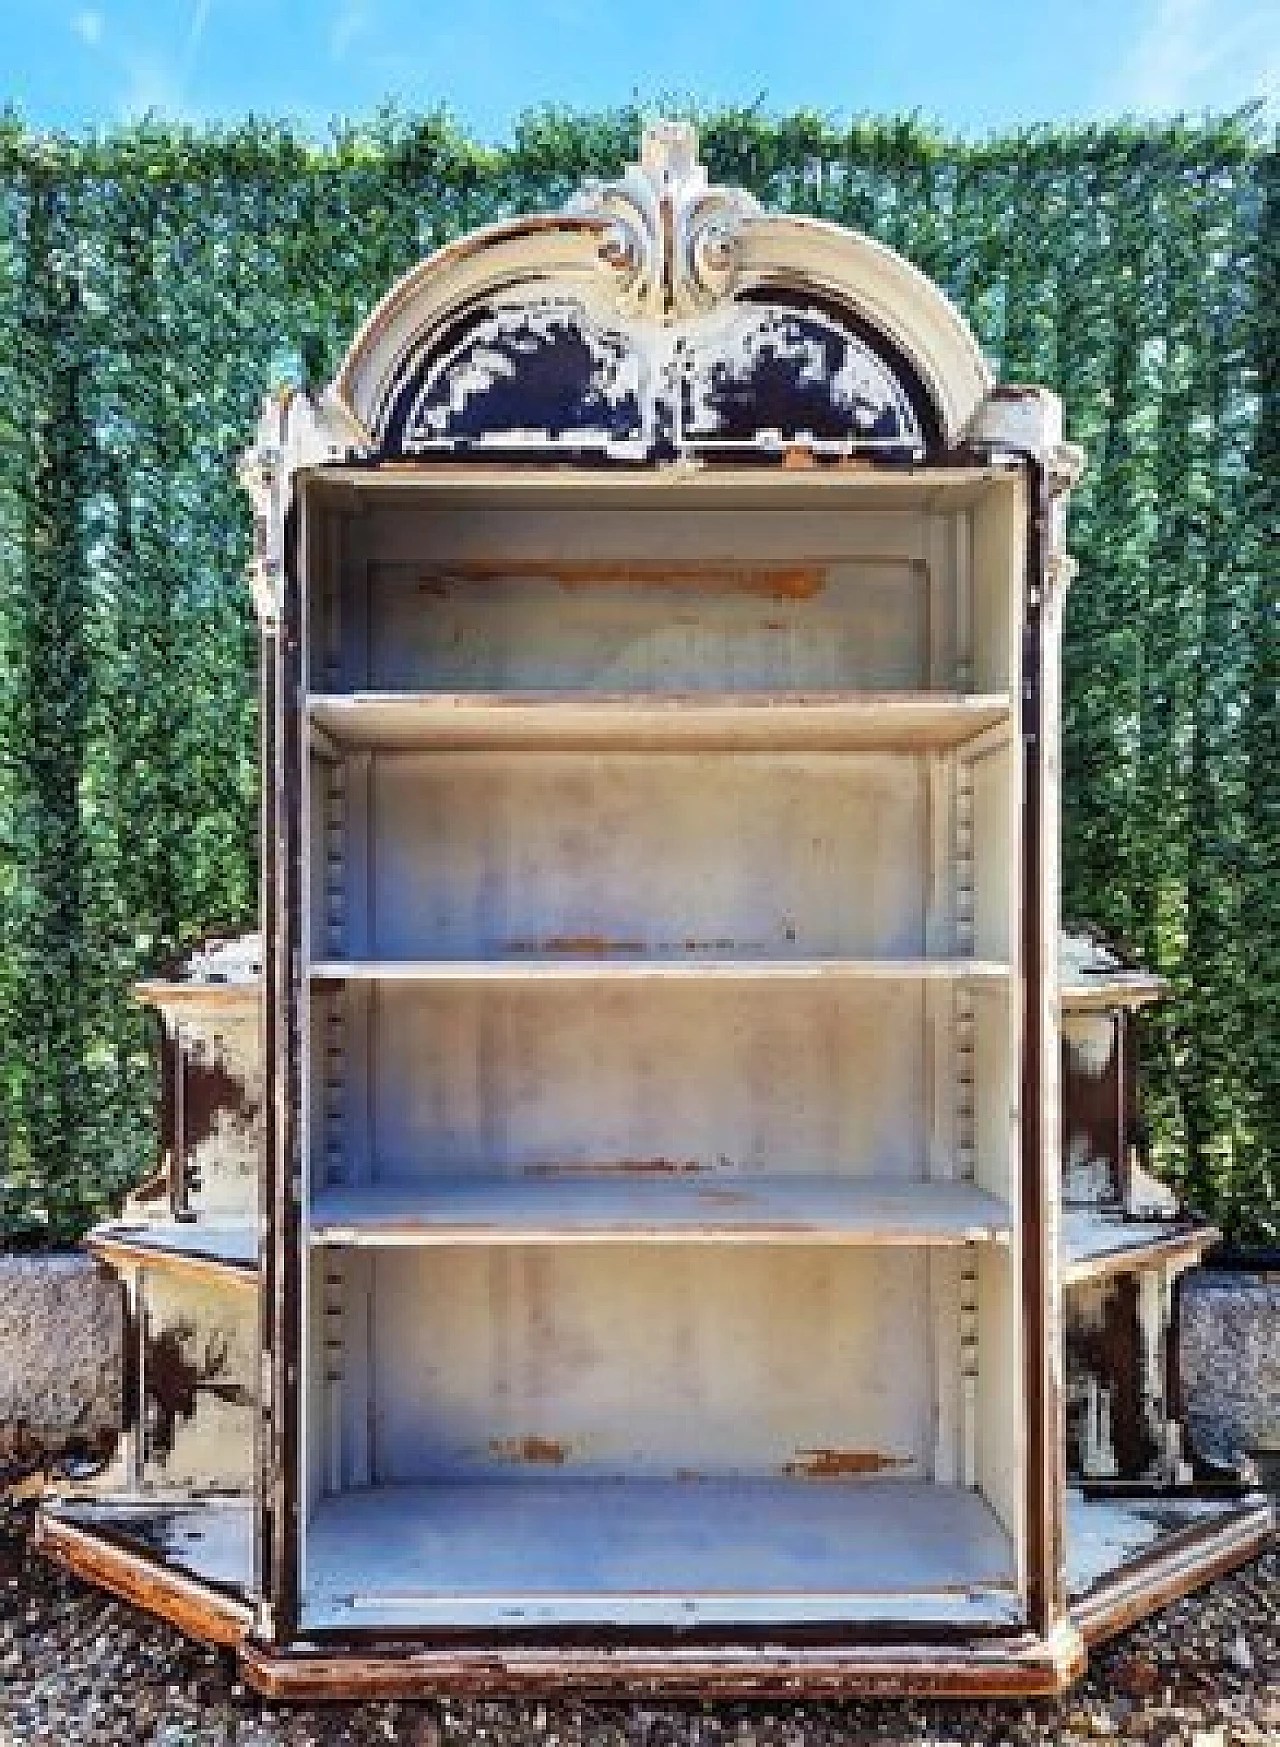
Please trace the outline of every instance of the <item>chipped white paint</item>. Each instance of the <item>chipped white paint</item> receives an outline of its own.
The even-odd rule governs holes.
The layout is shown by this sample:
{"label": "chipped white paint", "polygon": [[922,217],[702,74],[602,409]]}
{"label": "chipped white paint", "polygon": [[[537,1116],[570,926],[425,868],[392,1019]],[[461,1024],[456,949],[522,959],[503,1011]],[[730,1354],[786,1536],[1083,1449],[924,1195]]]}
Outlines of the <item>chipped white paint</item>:
{"label": "chipped white paint", "polygon": [[1111,1418],[1111,1391],[1102,1385],[1096,1377],[1090,1376],[1085,1379],[1085,1411],[1081,1447],[1081,1463],[1083,1475],[1091,1479],[1115,1477],[1119,1470],[1112,1443]]}
{"label": "chipped white paint", "polygon": [[278,618],[283,571],[286,516],[292,501],[294,476],[299,469],[316,463],[337,460],[359,446],[364,434],[335,400],[317,404],[304,393],[288,390],[265,397],[254,442],[241,459],[238,477],[252,500],[254,512],[253,553],[247,570],[256,613],[263,628],[274,628]]}
{"label": "chipped white paint", "polygon": [[1073,1207],[1088,1206],[1104,1207],[1112,1202],[1114,1195],[1113,1169],[1110,1160],[1093,1157],[1087,1137],[1078,1133],[1070,1135],[1063,1161],[1063,1202]]}
{"label": "chipped white paint", "polygon": [[1110,1015],[1070,1014],[1064,1017],[1062,1029],[1072,1066],[1083,1074],[1096,1079],[1104,1076],[1113,1063],[1116,1045],[1116,1032],[1114,1018]]}
{"label": "chipped white paint", "polygon": [[1131,1217],[1150,1219],[1168,1219],[1177,1217],[1181,1210],[1181,1203],[1175,1191],[1149,1173],[1134,1159],[1130,1167],[1126,1211]]}

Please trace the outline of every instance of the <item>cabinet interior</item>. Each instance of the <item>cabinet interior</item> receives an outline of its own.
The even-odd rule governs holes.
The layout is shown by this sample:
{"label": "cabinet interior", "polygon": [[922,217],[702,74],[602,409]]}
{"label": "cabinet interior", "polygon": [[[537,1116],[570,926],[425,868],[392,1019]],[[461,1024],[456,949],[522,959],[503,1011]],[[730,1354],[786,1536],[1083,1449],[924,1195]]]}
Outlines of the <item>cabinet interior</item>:
{"label": "cabinet interior", "polygon": [[858,1619],[1014,1622],[1021,1616],[1024,1464],[1018,1169],[1020,764],[1014,721],[1024,509],[1018,473],[686,479],[670,486],[581,475],[394,487],[304,475],[303,1044],[307,1259],[301,1465],[303,1628],[634,1621],[663,1625]]}

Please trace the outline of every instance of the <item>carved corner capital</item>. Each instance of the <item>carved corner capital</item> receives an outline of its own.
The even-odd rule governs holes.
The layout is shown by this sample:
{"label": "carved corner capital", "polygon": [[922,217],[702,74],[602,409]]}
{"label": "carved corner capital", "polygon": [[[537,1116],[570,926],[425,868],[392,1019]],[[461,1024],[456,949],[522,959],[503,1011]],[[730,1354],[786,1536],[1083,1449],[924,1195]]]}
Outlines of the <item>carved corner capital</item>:
{"label": "carved corner capital", "polygon": [[1085,452],[1080,446],[1065,440],[1062,402],[1056,394],[1046,388],[1001,383],[991,390],[975,411],[964,436],[971,446],[1032,456],[1044,466],[1051,496],[1058,497],[1068,493],[1082,474],[1085,464]]}
{"label": "carved corner capital", "polygon": [[1073,489],[1082,475],[1087,464],[1086,452],[1080,444],[1063,441],[1056,445],[1045,457],[1050,493],[1054,496],[1065,496]]}
{"label": "carved corner capital", "polygon": [[247,573],[258,618],[265,629],[274,628],[279,616],[280,586],[283,564],[285,518],[292,499],[292,478],[300,467],[341,459],[363,449],[366,435],[340,404],[329,397],[317,402],[301,391],[288,387],[265,396],[253,441],[240,460],[238,478],[253,502],[253,550]]}
{"label": "carved corner capital", "polygon": [[588,182],[569,204],[569,211],[598,221],[603,229],[598,255],[622,313],[667,322],[711,308],[732,292],[738,273],[740,231],[759,211],[758,202],[744,190],[709,185],[705,168],[697,160],[697,132],[689,123],[661,122],[644,130],[639,163],[629,165],[622,178],[612,183]]}
{"label": "carved corner capital", "polygon": [[1064,550],[1059,550],[1048,555],[1045,566],[1045,587],[1048,606],[1055,610],[1061,607],[1071,583],[1078,572],[1078,561]]}

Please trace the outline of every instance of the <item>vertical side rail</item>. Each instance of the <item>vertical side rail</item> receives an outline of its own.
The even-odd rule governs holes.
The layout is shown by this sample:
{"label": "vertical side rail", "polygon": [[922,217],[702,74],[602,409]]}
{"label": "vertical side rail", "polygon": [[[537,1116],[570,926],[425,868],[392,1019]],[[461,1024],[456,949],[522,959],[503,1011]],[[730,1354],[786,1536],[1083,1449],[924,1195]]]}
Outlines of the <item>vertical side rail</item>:
{"label": "vertical side rail", "polygon": [[275,671],[272,826],[270,845],[271,909],[264,979],[271,992],[268,1033],[270,1251],[272,1256],[266,1312],[270,1327],[270,1430],[266,1484],[270,1545],[267,1621],[273,1641],[286,1643],[297,1631],[300,1510],[298,1400],[303,1279],[299,1229],[300,1216],[303,1016],[301,913],[301,788],[302,568],[306,560],[301,493],[286,514]]}
{"label": "vertical side rail", "polygon": [[248,572],[260,628],[261,786],[260,902],[263,936],[261,1039],[264,1073],[264,1116],[259,1178],[260,1359],[255,1569],[259,1598],[257,1633],[268,1644],[283,1644],[296,1634],[299,1586],[299,1401],[304,1263],[300,1241],[305,1017],[303,914],[304,584],[306,537],[304,505],[294,488],[302,468],[340,458],[356,434],[343,420],[332,421],[306,394],[288,390],[266,397],[253,442],[242,458],[239,476],[254,505],[253,553]]}
{"label": "vertical side rail", "polygon": [[1021,902],[1023,1023],[1020,1097],[1022,1125],[1023,1309],[1026,1359],[1027,1455],[1026,1477],[1028,1612],[1033,1629],[1047,1637],[1057,1624],[1065,1607],[1063,1456],[1062,1336],[1058,1286],[1057,1148],[1057,1082],[1055,1001],[1058,927],[1056,622],[1046,600],[1052,511],[1046,467],[1038,458],[1026,460],[1028,523],[1022,640],[1020,713],[1023,772],[1022,886]]}
{"label": "vertical side rail", "polygon": [[260,991],[259,1033],[263,1075],[263,1115],[257,1203],[259,1243],[258,1321],[260,1358],[259,1401],[254,1466],[256,1497],[254,1548],[255,1593],[260,1599],[259,1628],[268,1640],[272,1639],[271,1602],[274,1595],[274,1526],[271,1476],[274,1459],[272,1397],[274,1338],[273,1307],[276,1301],[278,1273],[275,1245],[274,1190],[276,1152],[274,1027],[276,1007],[275,872],[276,812],[275,769],[277,640],[274,619],[260,617],[259,691],[260,827],[259,878],[259,909],[262,931],[262,973]]}

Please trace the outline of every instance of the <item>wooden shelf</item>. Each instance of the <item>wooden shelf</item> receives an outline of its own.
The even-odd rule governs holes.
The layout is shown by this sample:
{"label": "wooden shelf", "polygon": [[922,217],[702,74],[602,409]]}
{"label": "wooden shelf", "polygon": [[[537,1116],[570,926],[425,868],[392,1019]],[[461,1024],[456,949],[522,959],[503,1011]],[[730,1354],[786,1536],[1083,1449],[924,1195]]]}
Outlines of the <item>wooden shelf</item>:
{"label": "wooden shelf", "polygon": [[1071,1208],[1064,1210],[1061,1221],[1061,1264],[1063,1285],[1071,1286],[1121,1273],[1139,1272],[1167,1261],[1196,1262],[1222,1236],[1214,1226],[1187,1218],[1140,1219],[1102,1208]]}
{"label": "wooden shelf", "polygon": [[938,692],[629,694],[376,692],[311,696],[308,705],[310,722],[342,749],[536,749],[901,751],[913,753],[948,750],[1011,720],[1010,699],[1002,693],[977,695]]}
{"label": "wooden shelf", "polygon": [[651,1242],[737,1244],[945,1245],[1008,1241],[1009,1209],[995,1197],[967,1182],[840,1178],[829,1175],[761,1176],[720,1170],[580,1172],[559,1167],[552,1173],[529,1171],[517,1176],[443,1176],[414,1183],[327,1188],[312,1196],[311,1241],[325,1246],[425,1246]]}
{"label": "wooden shelf", "polygon": [[838,958],[714,958],[707,956],[682,958],[634,957],[604,959],[590,956],[540,957],[531,955],[527,958],[396,960],[322,960],[311,963],[310,978],[316,982],[364,981],[436,984],[483,983],[611,983],[724,981],[728,982],[891,981],[951,981],[1006,984],[1011,972],[1004,963],[966,958],[862,959]]}
{"label": "wooden shelf", "polygon": [[256,1229],[247,1222],[197,1222],[169,1221],[152,1223],[113,1221],[94,1227],[83,1240],[85,1248],[117,1267],[140,1266],[211,1278],[235,1285],[255,1286],[258,1278],[258,1241]]}
{"label": "wooden shelf", "polygon": [[787,1478],[602,1479],[543,1476],[382,1486],[322,1498],[309,1524],[303,1628],[409,1627],[444,1620],[451,1624],[606,1622],[663,1625],[774,1620],[935,1619],[1010,1625],[1018,1616],[1010,1540],[979,1494],[904,1478],[806,1481]]}

